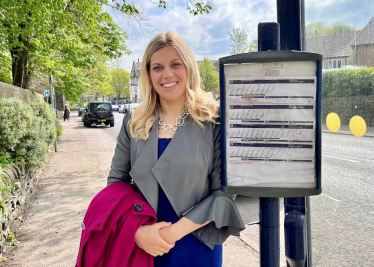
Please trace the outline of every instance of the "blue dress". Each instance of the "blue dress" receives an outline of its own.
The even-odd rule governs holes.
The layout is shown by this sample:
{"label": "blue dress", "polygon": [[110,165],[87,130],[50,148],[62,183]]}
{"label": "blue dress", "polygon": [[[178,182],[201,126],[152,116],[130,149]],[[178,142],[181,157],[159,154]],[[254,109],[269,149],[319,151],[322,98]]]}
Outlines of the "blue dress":
{"label": "blue dress", "polygon": [[[193,234],[188,234],[180,240],[176,242],[175,246],[166,254],[154,258],[155,267],[222,267],[222,245],[215,245],[214,251],[212,250],[195,237]],[[160,222],[162,221],[175,223],[180,219],[173,209],[163,190],[159,187],[159,192],[157,216],[157,221]],[[158,141],[158,158],[160,158],[162,154],[172,139],[170,138],[160,138]]]}

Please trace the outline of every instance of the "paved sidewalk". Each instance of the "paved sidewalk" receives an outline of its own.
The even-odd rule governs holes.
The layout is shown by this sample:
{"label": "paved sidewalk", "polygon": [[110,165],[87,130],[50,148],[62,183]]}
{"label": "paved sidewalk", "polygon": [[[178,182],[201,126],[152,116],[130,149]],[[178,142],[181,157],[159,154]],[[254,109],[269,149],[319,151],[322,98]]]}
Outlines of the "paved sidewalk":
{"label": "paved sidewalk", "polygon": [[[35,195],[28,208],[25,222],[18,232],[17,237],[21,242],[18,247],[9,249],[4,255],[7,259],[6,263],[1,263],[0,266],[44,267],[65,266],[71,267],[75,265],[79,245],[81,230],[80,225],[90,201],[106,184],[106,180],[109,170],[116,143],[115,139],[105,132],[105,129],[95,128],[84,128],[78,117],[73,116],[70,121],[61,122],[65,131],[58,144],[58,153],[51,153],[39,179]],[[224,267],[259,266],[258,254],[256,250],[256,242],[250,237],[251,233],[249,232],[241,239],[232,236],[224,244]],[[252,242],[254,249],[246,244]]]}

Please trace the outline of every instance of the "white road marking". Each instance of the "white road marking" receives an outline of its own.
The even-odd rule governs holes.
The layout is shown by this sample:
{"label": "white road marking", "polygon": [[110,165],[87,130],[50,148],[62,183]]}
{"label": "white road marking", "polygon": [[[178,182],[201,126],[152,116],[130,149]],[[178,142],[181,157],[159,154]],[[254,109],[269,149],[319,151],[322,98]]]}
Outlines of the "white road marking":
{"label": "white road marking", "polygon": [[322,193],[321,195],[322,195],[331,199],[332,200],[337,201],[335,202],[339,202],[341,201],[337,199]]}
{"label": "white road marking", "polygon": [[360,161],[346,159],[332,156],[324,155],[322,156],[336,159],[343,160],[356,163],[360,163]]}

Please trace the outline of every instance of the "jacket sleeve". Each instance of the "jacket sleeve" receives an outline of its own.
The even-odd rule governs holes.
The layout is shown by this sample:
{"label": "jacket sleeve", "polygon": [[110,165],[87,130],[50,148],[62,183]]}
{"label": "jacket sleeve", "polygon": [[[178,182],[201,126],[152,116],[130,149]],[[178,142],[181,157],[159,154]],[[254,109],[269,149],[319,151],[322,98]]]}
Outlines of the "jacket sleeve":
{"label": "jacket sleeve", "polygon": [[231,197],[221,190],[221,152],[220,129],[220,124],[215,124],[213,129],[214,147],[214,159],[212,172],[209,178],[210,186],[210,194],[200,202],[182,214],[185,217],[198,224],[202,224],[208,221],[212,221],[209,224],[195,231],[194,234],[203,241],[209,244],[221,244],[231,235],[239,236],[239,232],[246,228],[245,227],[236,205]]}
{"label": "jacket sleeve", "polygon": [[117,138],[117,143],[114,156],[113,157],[111,165],[111,169],[108,176],[107,181],[107,185],[117,182],[122,182],[133,183],[129,173],[131,169],[130,153],[131,141],[130,134],[128,126],[129,118],[130,117],[128,113],[126,113],[122,124],[120,132]]}

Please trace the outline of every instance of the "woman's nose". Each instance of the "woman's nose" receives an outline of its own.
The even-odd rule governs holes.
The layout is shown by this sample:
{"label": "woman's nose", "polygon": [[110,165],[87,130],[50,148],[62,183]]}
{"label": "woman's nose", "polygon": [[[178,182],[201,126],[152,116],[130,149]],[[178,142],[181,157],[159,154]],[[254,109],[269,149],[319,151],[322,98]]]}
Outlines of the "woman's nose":
{"label": "woman's nose", "polygon": [[164,70],[163,74],[164,78],[169,78],[173,76],[173,72],[171,68],[167,67],[164,69]]}

